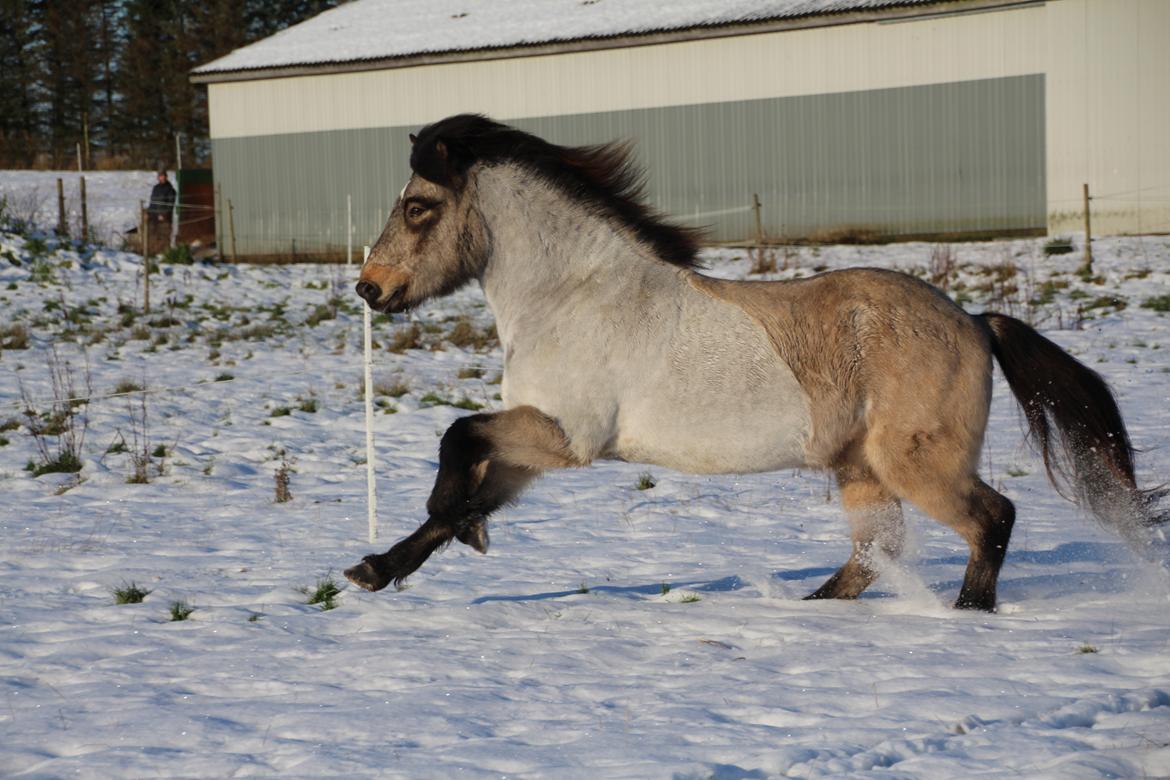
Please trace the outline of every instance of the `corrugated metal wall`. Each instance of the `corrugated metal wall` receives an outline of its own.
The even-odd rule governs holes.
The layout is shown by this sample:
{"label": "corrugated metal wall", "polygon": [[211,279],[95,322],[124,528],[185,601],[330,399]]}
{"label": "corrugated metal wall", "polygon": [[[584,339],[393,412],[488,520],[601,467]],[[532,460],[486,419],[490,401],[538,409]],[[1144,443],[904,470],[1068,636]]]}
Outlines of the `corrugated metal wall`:
{"label": "corrugated metal wall", "polygon": [[[648,194],[657,208],[688,223],[710,226],[713,240],[739,240],[753,235],[752,193],[761,196],[765,231],[771,236],[802,237],[843,229],[892,235],[1043,230],[1046,216],[1044,76],[1032,75],[924,86],[562,116],[502,118],[558,143],[581,144],[628,138],[636,141],[639,160],[647,169]],[[345,248],[346,194],[353,194],[357,244],[371,241],[380,230],[389,207],[409,175],[407,134],[417,127],[329,131],[213,140],[215,166],[222,199],[233,203],[238,245],[242,254],[312,254]]]}

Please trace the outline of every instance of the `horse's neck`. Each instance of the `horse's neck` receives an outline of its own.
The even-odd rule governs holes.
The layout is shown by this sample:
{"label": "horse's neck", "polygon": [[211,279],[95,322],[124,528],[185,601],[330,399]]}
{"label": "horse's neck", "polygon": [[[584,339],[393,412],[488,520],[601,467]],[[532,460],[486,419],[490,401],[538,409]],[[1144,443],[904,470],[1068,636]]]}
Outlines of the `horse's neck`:
{"label": "horse's neck", "polygon": [[586,327],[589,312],[635,300],[648,285],[656,290],[655,297],[665,303],[671,284],[684,284],[679,270],[653,258],[648,247],[635,240],[631,232],[536,179],[528,178],[520,188],[503,176],[482,176],[478,184],[480,209],[492,237],[492,255],[483,273],[482,285],[506,345],[517,332],[543,330],[554,320],[562,330],[565,318],[577,315]]}

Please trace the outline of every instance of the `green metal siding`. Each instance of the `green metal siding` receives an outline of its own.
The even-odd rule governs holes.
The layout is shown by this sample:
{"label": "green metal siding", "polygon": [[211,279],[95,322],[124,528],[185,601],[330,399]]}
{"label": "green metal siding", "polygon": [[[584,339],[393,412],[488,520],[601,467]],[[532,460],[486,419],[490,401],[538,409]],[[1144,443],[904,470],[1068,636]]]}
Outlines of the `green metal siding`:
{"label": "green metal siding", "polygon": [[[867,91],[551,117],[500,118],[560,144],[583,144],[626,138],[635,140],[639,161],[646,167],[648,196],[659,209],[687,223],[707,225],[714,240],[749,238],[754,232],[752,193],[760,195],[765,230],[770,236],[795,238],[842,230],[868,231],[885,235],[1043,230],[1046,224],[1044,75],[1036,75]],[[409,128],[401,127],[213,140],[215,172],[224,203],[232,201],[240,254],[314,253],[344,250],[346,193],[353,194],[356,245],[375,239],[396,196],[408,177]]]}

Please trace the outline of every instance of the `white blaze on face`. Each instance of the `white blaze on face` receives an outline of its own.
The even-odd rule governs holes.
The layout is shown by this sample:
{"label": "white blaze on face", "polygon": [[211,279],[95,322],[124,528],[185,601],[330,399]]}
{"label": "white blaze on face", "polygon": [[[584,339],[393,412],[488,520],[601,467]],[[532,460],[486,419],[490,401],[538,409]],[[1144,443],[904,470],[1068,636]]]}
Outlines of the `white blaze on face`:
{"label": "white blaze on face", "polygon": [[398,195],[398,201],[401,201],[410,182],[409,178],[400,191]]}

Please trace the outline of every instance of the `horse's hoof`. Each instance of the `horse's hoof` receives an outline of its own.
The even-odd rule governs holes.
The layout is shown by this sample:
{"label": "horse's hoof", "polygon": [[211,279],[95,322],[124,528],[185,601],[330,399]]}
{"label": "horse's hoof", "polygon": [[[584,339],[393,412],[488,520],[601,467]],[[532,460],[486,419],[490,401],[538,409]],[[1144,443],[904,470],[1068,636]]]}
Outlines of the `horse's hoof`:
{"label": "horse's hoof", "polygon": [[377,591],[385,588],[389,580],[381,576],[372,564],[369,555],[358,564],[344,571],[345,577],[351,582],[360,587],[370,591]]}
{"label": "horse's hoof", "polygon": [[961,595],[954,604],[954,608],[960,610],[982,611],[989,613],[997,613],[996,603],[994,598],[988,599],[984,597],[975,598],[967,597]]}

